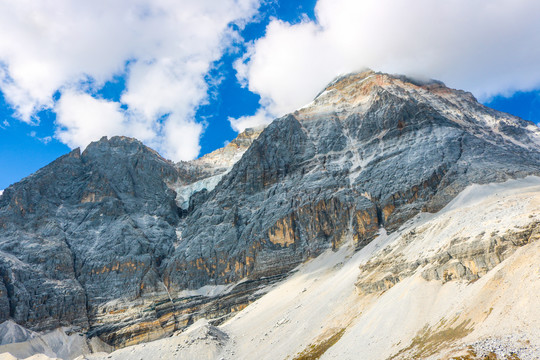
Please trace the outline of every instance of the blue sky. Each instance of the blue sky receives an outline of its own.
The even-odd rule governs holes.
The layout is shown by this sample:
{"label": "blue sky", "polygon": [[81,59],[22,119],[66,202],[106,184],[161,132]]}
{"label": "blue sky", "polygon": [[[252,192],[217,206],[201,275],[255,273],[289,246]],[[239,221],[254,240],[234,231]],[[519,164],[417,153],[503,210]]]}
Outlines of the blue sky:
{"label": "blue sky", "polygon": [[[56,8],[36,7],[27,21],[16,22],[14,14],[26,14],[31,0],[22,0],[21,8],[11,2],[0,3],[0,40],[0,189],[5,188],[78,146],[82,147],[103,135],[134,135],[173,160],[193,158],[220,148],[246,126],[263,123],[306,103],[335,75],[368,66],[377,70],[441,79],[450,86],[472,91],[484,104],[538,123],[540,119],[540,72],[538,68],[539,52],[525,45],[538,39],[538,6],[533,0],[516,7],[509,0],[494,0],[500,8],[497,12],[458,0],[450,10],[437,1],[411,0],[404,11],[396,0],[335,0],[264,1],[250,0],[223,0],[218,10],[213,1],[187,2],[176,8],[167,1],[119,1],[117,8],[109,9],[107,1],[96,1],[95,5],[75,6],[67,0],[58,0]],[[85,28],[67,18],[57,18],[60,8],[71,18],[85,15]],[[496,34],[492,23],[505,20],[507,25],[504,33]],[[396,29],[378,28],[381,18],[397,25]],[[427,12],[433,20],[416,29],[412,24],[425,21]],[[186,11],[201,21],[180,20]],[[410,24],[400,25],[405,11],[409,11]],[[134,17],[117,21],[126,11],[134,13]],[[103,8],[112,13],[110,19],[102,19]],[[472,14],[470,21],[463,20],[463,11]],[[430,26],[435,38],[424,35]],[[517,55],[515,48],[531,49]],[[500,57],[502,47],[511,54]],[[157,21],[164,24],[162,29],[155,30]],[[484,27],[472,35],[470,29]],[[63,41],[72,46],[56,45]],[[175,37],[176,32],[187,35]],[[520,42],[514,41],[520,33]]]}

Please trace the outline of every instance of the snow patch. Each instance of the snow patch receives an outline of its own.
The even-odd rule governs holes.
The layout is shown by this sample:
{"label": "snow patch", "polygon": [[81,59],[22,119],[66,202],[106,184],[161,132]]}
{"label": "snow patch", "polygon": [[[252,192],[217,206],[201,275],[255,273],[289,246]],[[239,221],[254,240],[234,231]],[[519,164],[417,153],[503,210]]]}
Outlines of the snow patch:
{"label": "snow patch", "polygon": [[207,297],[214,297],[226,293],[228,289],[229,291],[233,288],[229,285],[206,285],[198,289],[192,290],[182,290],[178,295],[179,298],[188,297],[200,296]]}
{"label": "snow patch", "polygon": [[187,185],[177,186],[173,189],[177,192],[176,201],[178,206],[184,210],[187,210],[189,207],[189,202],[192,195],[205,189],[209,192],[213,190],[217,185],[222,178],[231,170],[229,170],[220,174],[209,177],[195,182]]}
{"label": "snow patch", "polygon": [[208,297],[214,297],[227,294],[231,292],[236,286],[248,280],[243,278],[243,280],[233,283],[225,285],[206,285],[198,289],[190,290],[183,290],[177,294],[178,298],[199,296]]}

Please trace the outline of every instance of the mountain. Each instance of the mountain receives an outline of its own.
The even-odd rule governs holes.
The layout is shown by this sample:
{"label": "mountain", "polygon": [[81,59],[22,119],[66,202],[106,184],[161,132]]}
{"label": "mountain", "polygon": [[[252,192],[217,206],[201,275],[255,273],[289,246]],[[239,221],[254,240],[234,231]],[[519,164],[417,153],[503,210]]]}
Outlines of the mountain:
{"label": "mountain", "polygon": [[[403,232],[403,227],[420,214],[439,212],[470,185],[500,182],[540,174],[540,130],[532,123],[480,105],[470,93],[451,89],[436,81],[422,82],[404,77],[367,71],[336,78],[308,105],[273,122],[263,130],[247,130],[224,148],[192,162],[172,163],[134,139],[116,137],[92,143],[82,153],[78,148],[4,191],[0,198],[0,322],[8,320],[34,331],[46,331],[69,325],[116,348],[164,337],[203,318],[215,319],[211,326],[217,325],[287,280],[305,261],[348,247],[360,253],[384,233],[401,235],[402,247],[377,256],[363,264],[353,286],[368,297],[388,290],[419,272],[427,282],[476,281],[535,238],[538,225],[530,220],[519,229],[501,228],[498,235],[467,240],[462,235],[439,244],[436,237]],[[422,253],[433,244],[438,244],[432,252]]]}

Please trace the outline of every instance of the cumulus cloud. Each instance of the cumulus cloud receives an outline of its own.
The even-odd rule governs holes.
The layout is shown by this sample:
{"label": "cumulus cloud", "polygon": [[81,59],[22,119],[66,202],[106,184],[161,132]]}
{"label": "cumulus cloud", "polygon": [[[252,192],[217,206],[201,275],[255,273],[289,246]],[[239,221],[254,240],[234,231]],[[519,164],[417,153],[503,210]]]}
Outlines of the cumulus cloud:
{"label": "cumulus cloud", "polygon": [[[55,108],[57,115],[57,122],[59,126],[55,134],[58,139],[72,148],[83,147],[102,136],[127,135],[136,135],[123,133],[124,129],[127,128],[124,115],[118,103],[95,98],[88,94],[71,90],[63,93]],[[132,128],[128,128],[130,132],[135,130]]]}
{"label": "cumulus cloud", "polygon": [[229,117],[229,121],[233,129],[239,133],[243,131],[247,128],[255,128],[269,124],[273,119],[272,115],[267,111],[263,108],[259,108],[254,115],[250,116],[244,116],[239,118],[235,118]]}
{"label": "cumulus cloud", "polygon": [[[203,128],[193,120],[195,109],[206,100],[208,87],[204,77],[226,49],[239,37],[229,24],[235,23],[241,26],[257,12],[258,0],[119,0],[115,1],[97,0],[92,1],[48,0],[41,1],[23,0],[14,1],[0,0],[0,55],[0,89],[21,120],[31,123],[37,122],[35,114],[42,109],[52,109],[57,113],[58,129],[56,137],[70,146],[83,146],[103,135],[121,134],[139,136],[147,143],[156,146],[164,155],[176,160],[193,158],[199,153],[198,140]],[[126,88],[119,103],[100,99],[95,94],[97,89],[117,75],[126,76]]]}
{"label": "cumulus cloud", "polygon": [[199,138],[202,131],[202,125],[193,121],[168,121],[165,126],[164,132],[165,134],[165,144],[167,148],[172,149],[172,152],[168,152],[169,157],[175,159],[180,159],[185,158],[192,159],[198,155],[200,149]]}
{"label": "cumulus cloud", "polygon": [[338,74],[356,71],[368,67],[374,70],[442,80],[450,86],[472,91],[479,99],[486,99],[496,94],[510,94],[517,90],[529,90],[540,86],[540,29],[540,2],[533,0],[499,0],[481,1],[459,0],[318,0],[315,11],[316,21],[305,20],[294,25],[275,19],[268,26],[264,37],[252,43],[246,56],[236,64],[239,79],[262,97],[259,117],[279,116],[308,103],[330,81]]}

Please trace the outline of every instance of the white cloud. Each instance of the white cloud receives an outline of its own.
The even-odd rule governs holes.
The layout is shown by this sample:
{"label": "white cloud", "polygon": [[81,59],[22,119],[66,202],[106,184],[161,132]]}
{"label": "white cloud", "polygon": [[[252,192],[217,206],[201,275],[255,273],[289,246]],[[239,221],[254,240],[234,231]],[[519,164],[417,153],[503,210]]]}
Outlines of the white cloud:
{"label": "white cloud", "polygon": [[47,144],[51,141],[53,140],[52,136],[39,137],[36,131],[32,131],[29,133],[29,137],[30,136],[43,143],[43,144]]}
{"label": "white cloud", "polygon": [[[256,13],[259,0],[119,0],[115,1],[31,0],[0,0],[0,88],[6,99],[15,109],[20,119],[26,122],[36,122],[35,113],[42,109],[54,109],[60,128],[55,136],[70,146],[82,146],[104,135],[120,134],[129,135],[142,134],[144,140],[175,160],[192,158],[198,154],[198,139],[204,127],[193,123],[195,108],[206,100],[207,86],[203,78],[213,64],[238,35],[228,27],[231,22],[241,25]],[[127,111],[122,110],[119,103],[111,103],[91,96],[96,89],[118,74],[127,76],[127,89],[120,99]],[[173,142],[165,129],[190,129],[184,132],[178,130]],[[61,94],[60,100],[55,103],[53,96],[59,90]],[[88,111],[77,106],[89,106]],[[91,114],[103,116],[97,120]]]}
{"label": "white cloud", "polygon": [[305,20],[295,26],[275,19],[267,27],[265,37],[254,42],[244,60],[236,65],[240,80],[248,84],[250,90],[262,96],[260,112],[276,116],[289,112],[309,102],[337,74],[360,70],[367,67],[380,71],[439,79],[451,86],[472,91],[478,98],[485,99],[496,94],[509,94],[517,90],[529,90],[540,85],[540,2],[536,0],[499,0],[481,1],[459,0],[318,0],[316,7],[316,22]]}
{"label": "white cloud", "polygon": [[55,134],[58,139],[72,148],[80,147],[83,148],[91,142],[103,136],[128,135],[134,135],[124,133],[125,128],[132,131],[126,124],[124,115],[118,103],[95,98],[88,94],[70,90],[63,93],[55,108],[57,115],[57,122],[59,126]]}
{"label": "white cloud", "polygon": [[0,196],[3,194],[4,190],[0,190]]}
{"label": "white cloud", "polygon": [[236,119],[229,117],[229,121],[233,129],[239,133],[243,131],[247,128],[255,128],[269,124],[274,118],[266,111],[262,108],[259,108],[255,114],[251,116],[244,116]]}
{"label": "white cloud", "polygon": [[164,133],[166,134],[165,139],[165,145],[167,149],[172,149],[165,153],[166,156],[173,159],[183,158],[187,158],[191,159],[197,156],[200,150],[199,141],[200,134],[202,133],[202,125],[194,122],[176,121],[168,121],[165,125]]}

